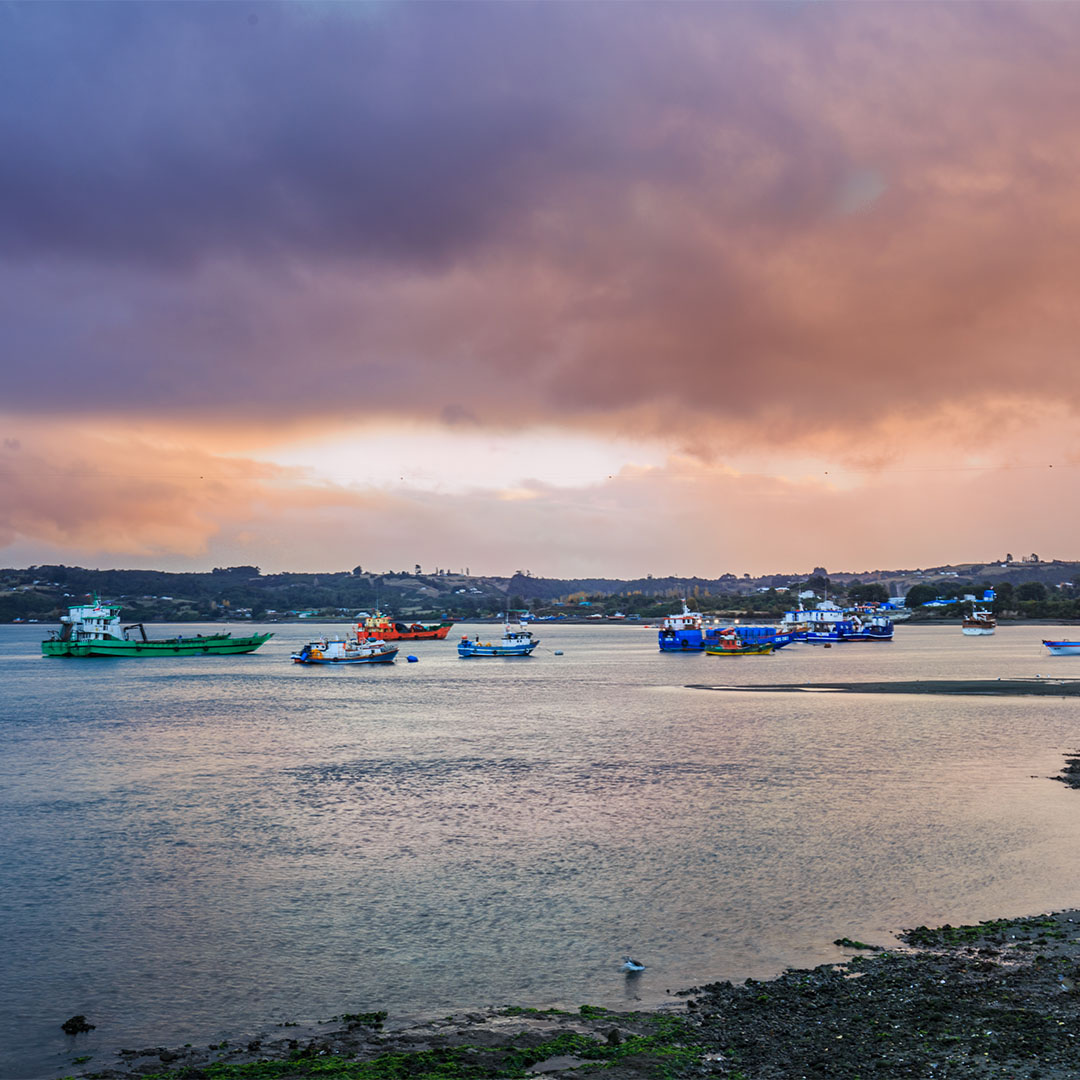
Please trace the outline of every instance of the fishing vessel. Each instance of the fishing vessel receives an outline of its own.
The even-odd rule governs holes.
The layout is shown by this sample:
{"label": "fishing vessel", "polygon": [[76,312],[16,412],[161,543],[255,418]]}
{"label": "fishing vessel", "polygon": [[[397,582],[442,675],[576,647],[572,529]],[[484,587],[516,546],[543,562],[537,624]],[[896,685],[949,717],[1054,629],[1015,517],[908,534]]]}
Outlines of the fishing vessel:
{"label": "fishing vessel", "polygon": [[882,616],[874,616],[864,620],[855,615],[850,621],[842,621],[836,625],[839,632],[839,640],[846,642],[890,641],[894,638],[894,624],[889,618]]}
{"label": "fishing vessel", "polygon": [[658,643],[661,651],[672,651],[679,652],[700,651],[705,648],[704,638],[702,630],[702,614],[690,611],[684,598],[682,612],[665,617],[658,632]]}
{"label": "fishing vessel", "polygon": [[446,638],[450,628],[454,625],[452,619],[436,622],[408,622],[393,620],[377,610],[375,614],[357,623],[356,632],[358,640],[373,639],[386,641],[401,640],[441,640]]}
{"label": "fishing vessel", "polygon": [[962,634],[969,636],[984,636],[994,634],[996,627],[996,617],[990,609],[973,606],[971,613],[964,617],[962,623]]}
{"label": "fishing vessel", "polygon": [[57,657],[116,656],[134,657],[200,655],[229,655],[253,652],[272,637],[272,632],[235,637],[229,632],[207,635],[179,635],[171,638],[151,639],[142,623],[121,626],[119,615],[121,605],[103,604],[95,597],[93,604],[71,606],[67,615],[60,617],[60,630],[54,630],[41,645],[43,655]]}
{"label": "fishing vessel", "polygon": [[707,655],[718,656],[763,655],[771,654],[773,650],[773,643],[769,640],[758,641],[748,640],[744,641],[740,639],[738,631],[735,627],[726,627],[719,630],[711,631],[707,636],[705,651]]}
{"label": "fishing vessel", "polygon": [[508,623],[504,625],[502,638],[496,642],[481,642],[479,634],[473,640],[464,634],[458,644],[458,655],[463,658],[479,656],[529,656],[539,643],[522,623]]}
{"label": "fishing vessel", "polygon": [[791,629],[780,629],[770,626],[745,625],[737,623],[730,627],[709,629],[705,631],[704,642],[706,650],[712,645],[717,643],[721,634],[733,630],[741,645],[771,645],[773,652],[791,643],[795,639]]}
{"label": "fishing vessel", "polygon": [[1046,646],[1052,655],[1062,656],[1067,655],[1080,655],[1080,641],[1060,640],[1045,640],[1041,643]]}
{"label": "fishing vessel", "polygon": [[392,663],[400,649],[381,640],[362,640],[330,639],[324,638],[305,644],[300,651],[291,655],[293,662],[301,664],[334,665],[366,663]]}

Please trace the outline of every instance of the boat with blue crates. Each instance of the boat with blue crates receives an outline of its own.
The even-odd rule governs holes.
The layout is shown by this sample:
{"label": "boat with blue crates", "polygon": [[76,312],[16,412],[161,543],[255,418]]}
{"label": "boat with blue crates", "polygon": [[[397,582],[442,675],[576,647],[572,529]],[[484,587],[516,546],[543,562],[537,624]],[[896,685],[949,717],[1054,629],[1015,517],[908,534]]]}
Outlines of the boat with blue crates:
{"label": "boat with blue crates", "polygon": [[701,613],[690,611],[684,598],[682,612],[666,616],[661,624],[658,634],[658,644],[661,651],[683,652],[702,651],[705,647]]}
{"label": "boat with blue crates", "polygon": [[473,640],[464,634],[458,644],[458,655],[463,658],[482,656],[529,656],[539,643],[538,639],[520,623],[508,623],[504,625],[502,638],[496,642],[481,642],[479,634]]}
{"label": "boat with blue crates", "polygon": [[706,637],[705,651],[707,655],[718,656],[769,655],[774,649],[771,639],[763,638],[759,640],[748,639],[744,641],[740,636],[739,627],[731,626],[709,631]]}
{"label": "boat with blue crates", "polygon": [[770,626],[750,626],[738,624],[729,627],[708,629],[704,636],[706,650],[718,640],[720,634],[730,630],[734,631],[740,643],[746,645],[760,645],[769,644],[774,651],[784,647],[794,640],[794,631]]}

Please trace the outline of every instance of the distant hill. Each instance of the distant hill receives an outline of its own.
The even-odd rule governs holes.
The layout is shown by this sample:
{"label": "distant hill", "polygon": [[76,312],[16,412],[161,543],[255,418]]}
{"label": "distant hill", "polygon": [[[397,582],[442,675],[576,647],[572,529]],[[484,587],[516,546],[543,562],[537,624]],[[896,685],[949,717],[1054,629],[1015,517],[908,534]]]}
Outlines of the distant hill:
{"label": "distant hill", "polygon": [[1080,562],[1028,560],[963,564],[920,569],[828,572],[818,566],[811,575],[775,574],[753,577],[728,573],[715,578],[666,576],[631,579],[599,578],[556,579],[519,572],[510,577],[411,572],[370,573],[359,567],[347,572],[263,574],[257,565],[217,568],[207,573],[177,573],[149,570],[96,570],[58,565],[0,569],[0,621],[55,619],[71,605],[93,595],[124,605],[124,619],[154,621],[253,619],[265,621],[306,615],[353,617],[358,611],[380,609],[399,616],[449,615],[458,619],[495,616],[509,605],[584,614],[587,607],[622,609],[653,617],[684,596],[711,610],[777,611],[791,602],[787,589],[811,588],[822,594],[837,595],[874,584],[890,596],[905,596],[918,584],[936,595],[962,595],[964,591],[989,585],[1002,589],[1043,586],[1054,599],[1070,597],[1080,577]]}

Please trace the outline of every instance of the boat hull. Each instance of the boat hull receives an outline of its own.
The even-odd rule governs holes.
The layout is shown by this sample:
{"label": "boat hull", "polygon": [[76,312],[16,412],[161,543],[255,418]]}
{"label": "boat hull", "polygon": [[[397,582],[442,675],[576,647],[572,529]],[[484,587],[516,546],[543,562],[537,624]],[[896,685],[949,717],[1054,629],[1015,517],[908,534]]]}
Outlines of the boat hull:
{"label": "boat hull", "polygon": [[489,645],[472,643],[468,644],[458,643],[458,656],[463,658],[485,656],[507,657],[512,656],[529,656],[536,647],[538,642],[522,646],[505,646],[493,644]]}
{"label": "boat hull", "polygon": [[1080,655],[1080,642],[1066,641],[1052,641],[1044,640],[1043,643],[1048,649],[1052,655],[1062,656],[1069,655]]}
{"label": "boat hull", "polygon": [[977,627],[972,627],[964,626],[961,633],[966,636],[988,636],[994,634],[995,628]]}
{"label": "boat hull", "polygon": [[770,655],[774,650],[773,645],[771,643],[762,645],[753,645],[737,648],[709,647],[705,649],[706,655],[717,656]]}
{"label": "boat hull", "polygon": [[675,631],[660,631],[658,637],[658,643],[660,651],[673,652],[682,652],[701,651],[705,648],[704,637],[701,630],[677,630]]}
{"label": "boat hull", "polygon": [[342,666],[358,664],[385,663],[394,662],[398,649],[391,652],[368,656],[344,657],[329,657],[315,658],[310,656],[304,657],[300,654],[296,654],[291,657],[295,663],[307,665],[335,666]]}
{"label": "boat hull", "polygon": [[424,627],[416,630],[409,628],[403,630],[396,627],[367,629],[361,636],[386,641],[409,640],[444,640],[454,623],[448,622],[435,627]]}
{"label": "boat hull", "polygon": [[213,655],[232,655],[253,652],[273,636],[272,632],[244,637],[233,638],[229,635],[215,635],[207,637],[181,638],[157,641],[102,640],[98,641],[42,641],[42,655],[56,657],[135,657]]}

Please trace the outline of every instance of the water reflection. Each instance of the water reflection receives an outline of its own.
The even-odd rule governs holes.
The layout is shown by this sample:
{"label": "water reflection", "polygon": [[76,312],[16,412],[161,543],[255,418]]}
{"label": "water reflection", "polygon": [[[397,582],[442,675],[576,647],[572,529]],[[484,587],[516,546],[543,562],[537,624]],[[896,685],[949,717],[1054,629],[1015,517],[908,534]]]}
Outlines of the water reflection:
{"label": "water reflection", "polygon": [[[385,1007],[398,1014],[472,1005],[658,1002],[671,990],[717,978],[765,977],[785,967],[831,960],[837,936],[883,941],[894,927],[1045,910],[1076,901],[1072,849],[1080,838],[1077,794],[1045,780],[1074,746],[1075,703],[1051,700],[719,694],[686,690],[686,683],[1023,676],[1046,670],[1039,629],[1004,627],[994,638],[969,639],[950,629],[902,627],[892,645],[783,651],[774,657],[727,659],[659,655],[651,633],[634,627],[545,627],[537,655],[528,660],[459,661],[451,643],[416,643],[417,664],[344,671],[305,670],[285,658],[319,627],[283,627],[263,652],[247,657],[160,661],[43,661],[32,628],[0,627],[0,657],[6,689],[0,728],[8,780],[0,797],[0,907],[11,961],[0,974],[7,1076],[67,1063],[59,1022],[80,1011],[98,1025],[84,1052],[103,1053],[119,1045],[214,1040],[253,1021],[307,1019]],[[618,970],[627,946],[649,963],[641,976]]]}

